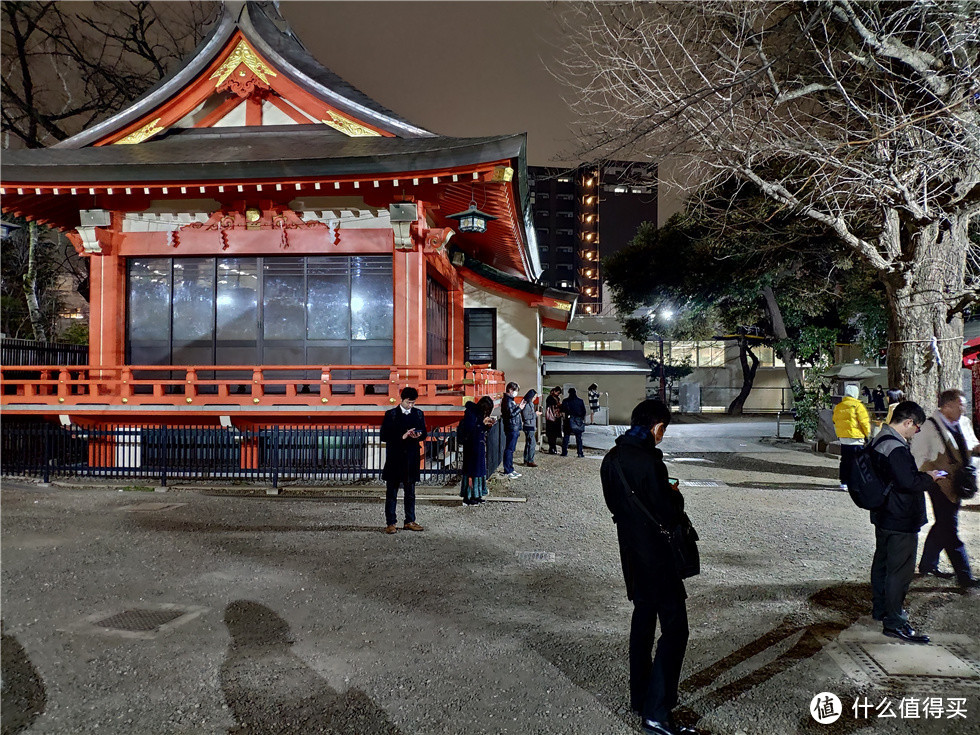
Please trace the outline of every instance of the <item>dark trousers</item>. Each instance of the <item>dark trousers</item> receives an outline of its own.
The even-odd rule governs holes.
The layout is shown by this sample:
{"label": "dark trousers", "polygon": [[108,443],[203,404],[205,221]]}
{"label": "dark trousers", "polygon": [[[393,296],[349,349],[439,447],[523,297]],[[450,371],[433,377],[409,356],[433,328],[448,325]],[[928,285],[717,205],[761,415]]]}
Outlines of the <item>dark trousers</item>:
{"label": "dark trousers", "polygon": [[[665,722],[678,701],[678,685],[689,633],[684,587],[680,584],[677,589],[667,593],[634,600],[634,609],[631,623],[629,653],[631,707],[641,713],[642,718]],[[654,651],[656,624],[659,617],[661,628],[661,634]]]}
{"label": "dark trousers", "polygon": [[520,432],[517,430],[510,431],[505,429],[504,433],[505,439],[505,447],[503,455],[503,471],[505,475],[514,472],[514,467],[513,462]]}
{"label": "dark trousers", "polygon": [[386,493],[385,512],[387,525],[396,525],[397,521],[397,498],[399,486],[404,484],[404,502],[405,524],[416,521],[415,510],[415,482],[406,480],[404,481],[392,481],[390,480],[386,482]]}
{"label": "dark trousers", "polygon": [[850,478],[855,458],[865,448],[861,445],[851,445],[841,444],[841,455],[839,475],[841,484],[850,485]]}
{"label": "dark trousers", "polygon": [[523,453],[523,457],[525,464],[533,463],[536,451],[536,437],[537,433],[536,429],[526,429],[525,427],[524,432],[526,441],[525,442]]}
{"label": "dark trousers", "polygon": [[928,490],[934,513],[935,521],[925,540],[919,566],[920,573],[925,573],[937,568],[941,551],[945,551],[950,561],[958,580],[961,584],[970,580],[972,575],[965,545],[958,535],[958,515],[959,505],[951,502],[938,488],[934,487]]}
{"label": "dark trousers", "polygon": [[553,454],[557,453],[557,448],[556,448],[562,437],[562,433],[561,424],[558,422],[548,422],[546,425],[546,432],[549,448],[549,453]]}
{"label": "dark trousers", "polygon": [[883,622],[885,628],[900,628],[908,622],[907,614],[903,608],[905,599],[915,570],[915,560],[917,548],[917,533],[885,530],[875,527],[876,546],[871,569],[871,581],[873,596],[873,617]]}
{"label": "dark trousers", "polygon": [[568,446],[571,436],[574,435],[576,440],[577,454],[580,457],[584,456],[583,445],[583,432],[581,431],[570,430],[569,432],[564,435],[562,446],[562,456],[566,456],[568,452]]}

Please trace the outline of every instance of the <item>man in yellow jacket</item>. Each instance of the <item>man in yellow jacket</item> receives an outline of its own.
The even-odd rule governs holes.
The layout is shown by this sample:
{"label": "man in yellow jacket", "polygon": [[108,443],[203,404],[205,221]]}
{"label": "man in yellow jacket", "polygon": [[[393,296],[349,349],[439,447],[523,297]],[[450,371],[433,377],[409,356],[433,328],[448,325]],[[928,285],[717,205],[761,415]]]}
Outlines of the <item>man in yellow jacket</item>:
{"label": "man in yellow jacket", "polygon": [[836,433],[841,445],[840,480],[840,488],[845,491],[850,480],[854,459],[864,446],[871,432],[870,417],[865,407],[858,399],[859,391],[857,385],[850,384],[845,387],[845,394],[843,398],[833,411],[833,421]]}

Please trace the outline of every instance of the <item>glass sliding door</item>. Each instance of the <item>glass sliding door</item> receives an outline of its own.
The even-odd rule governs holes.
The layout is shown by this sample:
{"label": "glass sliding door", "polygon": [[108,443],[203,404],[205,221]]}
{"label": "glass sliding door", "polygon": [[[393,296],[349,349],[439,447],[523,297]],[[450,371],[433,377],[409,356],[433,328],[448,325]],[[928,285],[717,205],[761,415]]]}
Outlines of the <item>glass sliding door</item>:
{"label": "glass sliding door", "polygon": [[215,258],[181,258],[173,260],[172,360],[174,365],[215,365],[214,354],[215,320]]}
{"label": "glass sliding door", "polygon": [[[394,312],[391,256],[320,256],[314,257],[172,258],[141,258],[128,260],[127,358],[128,364],[221,365],[390,365],[392,358]],[[377,378],[387,380],[387,371],[377,371]],[[318,374],[304,378],[319,380]]]}
{"label": "glass sliding door", "polygon": [[[429,276],[427,282],[426,317],[426,355],[427,363],[431,365],[443,365],[449,363],[449,325],[448,292],[446,288]],[[429,379],[438,380],[447,378],[447,370],[428,370]]]}

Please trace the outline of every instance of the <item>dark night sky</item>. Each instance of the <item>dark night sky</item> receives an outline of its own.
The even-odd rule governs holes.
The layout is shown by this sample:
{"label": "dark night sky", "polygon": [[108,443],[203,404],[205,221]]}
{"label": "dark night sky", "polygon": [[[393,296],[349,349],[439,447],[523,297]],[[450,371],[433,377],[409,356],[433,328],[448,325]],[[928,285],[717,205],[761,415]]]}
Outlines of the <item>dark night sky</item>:
{"label": "dark night sky", "polygon": [[531,165],[554,165],[556,160],[573,161],[574,136],[570,127],[573,116],[562,97],[571,93],[549,74],[545,64],[553,65],[560,37],[555,7],[548,2],[364,2],[281,2],[280,11],[309,50],[324,65],[379,102],[411,122],[439,134],[464,137],[528,132],[528,158]]}

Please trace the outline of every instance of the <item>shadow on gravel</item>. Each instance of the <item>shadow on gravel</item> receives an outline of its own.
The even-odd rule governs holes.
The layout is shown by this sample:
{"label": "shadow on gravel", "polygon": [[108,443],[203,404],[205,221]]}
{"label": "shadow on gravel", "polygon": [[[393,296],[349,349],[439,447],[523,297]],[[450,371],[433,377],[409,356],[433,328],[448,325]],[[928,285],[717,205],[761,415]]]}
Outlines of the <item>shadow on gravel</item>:
{"label": "shadow on gravel", "polygon": [[[718,707],[730,702],[802,661],[813,657],[844,630],[854,624],[869,608],[870,585],[862,583],[845,583],[818,590],[808,598],[809,610],[788,615],[772,630],[683,680],[680,685],[681,696],[688,695],[678,715],[680,721],[695,721]],[[795,636],[799,636],[797,641],[785,651],[749,674],[709,691],[705,691],[724,675],[751,658]],[[861,721],[840,719],[838,723],[840,732],[850,732],[866,725]],[[814,615],[824,619],[808,624],[803,622]]]}
{"label": "shadow on gravel", "polygon": [[224,619],[232,639],[219,675],[226,702],[238,724],[228,732],[233,735],[260,733],[264,735],[306,735],[310,733],[331,733],[337,735],[398,735],[400,731],[389,721],[384,711],[362,692],[353,689],[341,694],[332,689],[327,681],[290,651],[292,642],[288,624],[270,608],[252,601],[238,600],[226,606]]}
{"label": "shadow on gravel", "polygon": [[300,533],[323,532],[368,532],[377,533],[383,531],[384,527],[380,524],[372,526],[325,524],[313,522],[285,525],[241,523],[217,523],[208,521],[168,518],[160,519],[154,518],[147,522],[140,518],[140,525],[158,532],[171,533],[209,534],[234,533]]}
{"label": "shadow on gravel", "polygon": [[0,637],[0,679],[2,679],[2,701],[0,701],[0,734],[5,735],[13,735],[29,728],[46,707],[46,689],[39,673],[30,660],[25,650],[15,638],[4,633]]}
{"label": "shadow on gravel", "polygon": [[839,470],[837,466],[827,467],[779,462],[768,459],[759,459],[739,454],[709,453],[700,453],[692,456],[703,457],[710,460],[717,465],[726,469],[736,469],[751,472],[759,472],[780,474],[836,480],[839,478]]}
{"label": "shadow on gravel", "polygon": [[[680,685],[682,704],[674,713],[680,723],[692,726],[715,709],[730,702],[799,663],[814,656],[868,611],[870,597],[870,585],[857,583],[845,583],[816,591],[808,599],[808,607],[799,612],[788,615],[770,631],[684,679]],[[627,724],[635,725],[637,720],[628,707],[628,648],[626,636],[589,635],[551,632],[528,637],[531,646],[573,682],[593,695]],[[716,688],[715,683],[748,660],[773,647],[778,647],[792,638],[798,638],[789,648],[750,673]],[[733,599],[712,599],[715,606],[736,605],[740,600],[781,596],[786,591],[766,587],[726,590]],[[849,733],[866,725],[860,721],[841,718],[837,732]],[[697,628],[692,625],[692,635],[697,635]]]}

